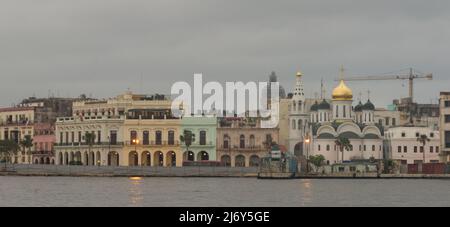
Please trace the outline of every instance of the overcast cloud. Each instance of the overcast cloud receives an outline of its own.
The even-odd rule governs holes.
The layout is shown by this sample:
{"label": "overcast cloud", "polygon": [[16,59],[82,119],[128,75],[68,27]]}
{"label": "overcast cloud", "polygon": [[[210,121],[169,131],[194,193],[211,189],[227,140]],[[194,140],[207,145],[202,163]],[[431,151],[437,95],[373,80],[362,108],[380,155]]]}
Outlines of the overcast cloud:
{"label": "overcast cloud", "polygon": [[[420,80],[416,81],[416,99],[422,102],[437,101],[439,91],[450,91],[449,63],[450,43],[450,1],[425,1],[421,0],[385,1],[341,0],[315,1],[209,0],[121,0],[0,0],[0,105],[7,106],[29,96],[47,97],[49,93],[61,96],[77,96],[84,93],[101,98],[114,96],[129,88],[137,92],[152,93],[169,93],[172,83],[182,80],[192,81],[194,72],[202,72],[206,81],[257,81],[266,80],[271,71],[276,71],[281,83],[288,91],[292,90],[296,71],[301,70],[305,75],[307,96],[314,97],[315,92],[320,92],[320,79],[324,78],[329,96],[340,65],[344,64],[348,74],[363,74],[374,75],[412,67],[424,72],[431,72],[436,76],[434,81]],[[367,89],[371,90],[372,99],[379,107],[389,104],[393,98],[407,95],[407,83],[399,81],[349,82],[356,95],[361,92],[367,99]]]}

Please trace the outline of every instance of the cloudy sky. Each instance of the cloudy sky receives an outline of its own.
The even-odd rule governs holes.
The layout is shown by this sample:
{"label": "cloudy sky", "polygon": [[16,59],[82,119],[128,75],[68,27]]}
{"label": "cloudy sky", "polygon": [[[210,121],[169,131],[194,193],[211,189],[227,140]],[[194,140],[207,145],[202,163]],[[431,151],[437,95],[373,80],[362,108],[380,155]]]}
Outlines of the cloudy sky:
{"label": "cloudy sky", "polygon": [[[434,81],[418,80],[416,84],[416,98],[421,102],[436,102],[439,91],[450,90],[449,62],[450,48],[450,0],[436,1],[408,0],[398,1],[330,0],[326,1],[284,0],[277,1],[251,0],[94,0],[1,0],[0,15],[0,105],[7,106],[29,96],[46,97],[50,94],[61,96],[77,96],[83,93],[101,98],[113,96],[128,89],[146,93],[169,93],[171,85],[178,80],[192,81],[194,72],[202,72],[206,81],[265,81],[272,70],[277,72],[280,81],[287,90],[292,90],[296,71],[300,70],[304,73],[307,95],[313,97],[320,89],[320,79],[324,79],[329,96],[340,65],[344,65],[349,75],[377,75],[413,67],[425,73],[432,72],[435,76]],[[360,93],[367,99],[367,90],[371,89],[371,98],[379,107],[389,104],[393,98],[407,96],[407,83],[401,81],[349,82],[356,96]]]}

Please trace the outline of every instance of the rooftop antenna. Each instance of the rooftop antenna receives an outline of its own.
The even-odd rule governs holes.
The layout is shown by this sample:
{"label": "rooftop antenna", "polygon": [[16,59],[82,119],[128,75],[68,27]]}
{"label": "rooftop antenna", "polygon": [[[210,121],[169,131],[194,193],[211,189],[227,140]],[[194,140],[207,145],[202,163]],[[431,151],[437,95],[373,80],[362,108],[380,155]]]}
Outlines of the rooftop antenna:
{"label": "rooftop antenna", "polygon": [[369,101],[371,97],[371,93],[370,89],[367,91],[368,95],[368,99]]}
{"label": "rooftop antenna", "polygon": [[324,97],[324,91],[325,93],[324,89],[324,85],[323,78],[321,78],[321,99],[325,98]]}
{"label": "rooftop antenna", "polygon": [[344,79],[344,77],[345,69],[343,65],[341,65],[340,70],[339,78],[342,82]]}

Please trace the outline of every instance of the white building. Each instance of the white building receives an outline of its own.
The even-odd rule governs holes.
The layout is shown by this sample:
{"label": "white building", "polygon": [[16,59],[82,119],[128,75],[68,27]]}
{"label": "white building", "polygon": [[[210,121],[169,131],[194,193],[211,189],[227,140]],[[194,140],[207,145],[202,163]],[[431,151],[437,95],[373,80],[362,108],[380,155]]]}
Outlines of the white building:
{"label": "white building", "polygon": [[441,139],[440,144],[442,152],[441,155],[441,161],[443,162],[450,163],[450,92],[441,92],[440,97],[440,129]]}
{"label": "white building", "polygon": [[[425,159],[425,163],[435,163],[439,162],[440,145],[440,140],[439,131],[426,127],[394,127],[396,128],[391,128],[385,133],[387,158],[398,161],[402,164],[417,164],[422,163]],[[417,140],[423,135],[426,135],[429,140],[426,142],[425,146]]]}
{"label": "white building", "polygon": [[307,108],[302,78],[302,73],[298,72],[296,76],[296,82],[293,95],[288,107],[289,113],[289,150],[294,152],[294,154],[300,156],[304,155],[304,149],[305,151],[304,142],[305,138],[308,128],[309,118],[310,118],[308,113]]}
{"label": "white building", "polygon": [[[323,155],[328,164],[337,163],[345,161],[368,159],[383,159],[383,138],[381,126],[375,124],[374,106],[369,100],[363,106],[362,102],[353,109],[353,93],[351,89],[346,86],[345,82],[342,79],[339,84],[333,91],[331,104],[325,100],[317,101],[315,105],[312,105],[310,114],[311,124],[312,140],[307,149],[310,150],[309,155]],[[348,138],[351,144],[351,149],[347,151],[341,152],[339,147],[335,145],[338,138]],[[341,70],[341,76],[343,76],[343,70]]]}

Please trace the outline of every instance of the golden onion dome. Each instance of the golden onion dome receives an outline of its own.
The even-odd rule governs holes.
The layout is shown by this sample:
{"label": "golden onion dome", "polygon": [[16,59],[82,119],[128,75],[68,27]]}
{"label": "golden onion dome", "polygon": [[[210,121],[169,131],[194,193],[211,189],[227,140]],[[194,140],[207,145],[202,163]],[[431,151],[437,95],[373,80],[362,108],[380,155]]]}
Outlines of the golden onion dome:
{"label": "golden onion dome", "polygon": [[332,96],[333,100],[340,100],[345,101],[352,100],[353,98],[353,93],[351,89],[345,84],[344,80],[341,80],[339,85],[333,90]]}
{"label": "golden onion dome", "polygon": [[298,77],[302,77],[303,74],[299,71],[300,72],[297,72],[296,76]]}

